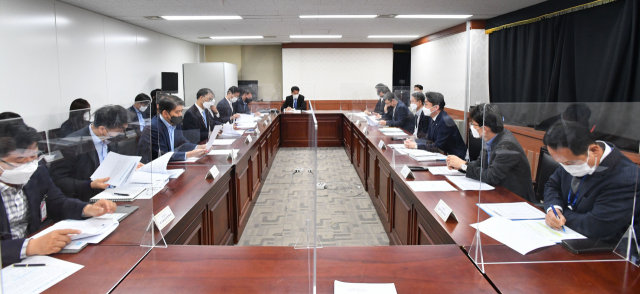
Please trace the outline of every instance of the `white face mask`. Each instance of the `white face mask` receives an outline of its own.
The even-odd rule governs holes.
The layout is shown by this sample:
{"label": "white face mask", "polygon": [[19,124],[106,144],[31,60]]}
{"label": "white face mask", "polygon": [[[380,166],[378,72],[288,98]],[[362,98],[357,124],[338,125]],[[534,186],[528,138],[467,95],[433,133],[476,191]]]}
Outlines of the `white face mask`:
{"label": "white face mask", "polygon": [[148,106],[141,106],[139,109],[140,112],[145,112],[148,108]]}
{"label": "white face mask", "polygon": [[31,162],[21,165],[16,168],[9,170],[4,169],[5,168],[0,167],[0,169],[3,169],[3,172],[0,176],[0,181],[9,184],[19,185],[23,185],[27,183],[32,175],[37,170],[38,166],[38,161],[36,160],[31,161]]}
{"label": "white face mask", "polygon": [[430,108],[428,109],[425,108],[423,111],[423,112],[425,116],[429,116],[433,113],[432,112]]}
{"label": "white face mask", "polygon": [[86,121],[90,121],[90,119],[91,117],[89,112],[85,112],[83,118],[84,116],[84,120]]}
{"label": "white face mask", "polygon": [[215,100],[211,100],[213,101],[206,101],[203,103],[203,107],[206,109],[210,109],[211,106],[214,106],[215,102]]}
{"label": "white face mask", "polygon": [[297,94],[292,96],[294,97],[292,98],[297,99],[299,96],[299,94]]}
{"label": "white face mask", "polygon": [[415,113],[417,110],[417,105],[415,103],[411,103],[410,106],[410,110]]}
{"label": "white face mask", "polygon": [[231,102],[234,103],[237,101],[238,97],[232,97]]}
{"label": "white face mask", "polygon": [[[588,165],[589,153],[588,154],[587,162],[577,165],[565,165],[561,163],[561,166],[570,174],[575,177],[582,177],[588,174],[591,175],[596,170],[597,166],[597,165],[594,164],[593,168]],[[597,161],[597,155],[596,157],[596,163]]]}
{"label": "white face mask", "polygon": [[475,129],[472,125],[470,125],[471,133],[472,131],[472,136],[477,139],[481,138],[481,136],[478,131],[479,130]]}

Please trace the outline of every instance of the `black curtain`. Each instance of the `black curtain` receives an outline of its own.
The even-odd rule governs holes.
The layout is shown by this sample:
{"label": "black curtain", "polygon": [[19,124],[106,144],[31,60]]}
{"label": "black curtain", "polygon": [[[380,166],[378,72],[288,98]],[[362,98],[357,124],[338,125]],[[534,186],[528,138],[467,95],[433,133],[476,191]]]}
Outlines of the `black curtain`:
{"label": "black curtain", "polygon": [[[489,77],[491,102],[497,103],[512,102],[640,102],[640,76],[638,72],[640,68],[640,25],[639,21],[640,5],[639,0],[620,0],[614,2],[532,23],[502,30],[490,34],[489,57]],[[487,21],[487,28],[509,22],[527,19],[517,17],[541,12],[532,7]],[[547,10],[552,9],[558,1],[547,1],[544,5]],[[557,11],[567,7],[557,7]]]}

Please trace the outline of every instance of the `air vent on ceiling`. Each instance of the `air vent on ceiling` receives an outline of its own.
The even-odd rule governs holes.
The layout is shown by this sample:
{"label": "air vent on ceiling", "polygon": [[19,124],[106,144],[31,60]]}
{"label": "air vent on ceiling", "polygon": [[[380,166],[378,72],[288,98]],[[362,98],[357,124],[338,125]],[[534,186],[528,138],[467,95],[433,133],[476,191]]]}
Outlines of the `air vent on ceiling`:
{"label": "air vent on ceiling", "polygon": [[163,20],[163,18],[159,16],[144,16],[144,18],[151,20]]}
{"label": "air vent on ceiling", "polygon": [[378,15],[377,18],[394,18],[398,15],[394,14],[390,14],[386,15]]}

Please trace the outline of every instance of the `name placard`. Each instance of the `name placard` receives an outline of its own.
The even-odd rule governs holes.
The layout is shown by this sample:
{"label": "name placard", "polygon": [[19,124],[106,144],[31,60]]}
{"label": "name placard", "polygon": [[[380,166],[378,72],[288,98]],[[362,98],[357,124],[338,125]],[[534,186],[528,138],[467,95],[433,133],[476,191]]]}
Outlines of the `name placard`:
{"label": "name placard", "polygon": [[368,130],[367,126],[364,126],[362,130],[362,131],[365,136],[368,135]]}
{"label": "name placard", "polygon": [[435,209],[436,213],[446,222],[451,215],[456,222],[457,218],[450,207],[442,200],[440,200],[436,206]]}
{"label": "name placard", "polygon": [[[219,175],[219,171],[217,167],[214,165],[207,173],[205,177],[205,179],[214,179]],[[233,154],[233,149],[232,152]]]}
{"label": "name placard", "polygon": [[175,219],[175,217],[168,205],[167,206],[157,214],[154,217],[154,221],[159,230],[161,230],[167,226],[171,221]]}
{"label": "name placard", "polygon": [[248,135],[245,140],[245,143],[250,143],[252,142],[252,138],[251,135]]}
{"label": "name placard", "polygon": [[405,179],[412,178],[414,177],[410,168],[406,165],[404,165],[401,171],[401,173]]}
{"label": "name placard", "polygon": [[267,120],[264,120],[263,123],[264,126],[267,126],[268,124]]}
{"label": "name placard", "polygon": [[378,146],[378,148],[382,149],[386,149],[386,147],[385,143],[381,140],[380,139]]}
{"label": "name placard", "polygon": [[360,120],[359,119],[356,123],[356,125],[358,128],[361,124]]}
{"label": "name placard", "polygon": [[258,127],[256,126],[255,132],[257,136],[258,135],[260,134],[260,131]]}

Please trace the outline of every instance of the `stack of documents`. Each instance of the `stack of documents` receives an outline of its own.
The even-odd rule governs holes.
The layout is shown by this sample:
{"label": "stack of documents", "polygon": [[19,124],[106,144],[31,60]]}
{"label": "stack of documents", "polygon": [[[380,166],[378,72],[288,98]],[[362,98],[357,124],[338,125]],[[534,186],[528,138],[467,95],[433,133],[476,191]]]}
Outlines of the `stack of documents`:
{"label": "stack of documents", "polygon": [[402,150],[407,154],[413,159],[420,162],[429,161],[442,161],[446,160],[446,156],[439,153],[436,153],[423,150],[419,149],[404,149],[406,150]]}
{"label": "stack of documents", "polygon": [[210,150],[211,146],[213,146],[219,131],[222,129],[222,125],[216,125],[210,134],[210,135],[205,148],[208,150]]}
{"label": "stack of documents", "polygon": [[114,187],[121,186],[126,183],[136,169],[138,164],[141,160],[141,156],[126,156],[113,152],[109,152],[102,162],[90,178],[93,181],[97,179],[105,178],[109,177],[110,178],[106,183]]}
{"label": "stack of documents", "polygon": [[378,120],[374,117],[376,116],[368,116],[366,117],[368,125],[373,126],[378,126]]}
{"label": "stack of documents", "polygon": [[386,128],[380,128],[379,131],[381,131],[384,135],[389,136],[403,136],[407,135],[402,129],[393,127],[390,127]]}
{"label": "stack of documents", "polygon": [[408,149],[403,145],[405,144],[388,144],[387,146],[395,150],[395,152],[396,152],[402,155],[407,155],[408,153],[406,152],[410,149]]}
{"label": "stack of documents", "polygon": [[449,184],[448,182],[444,181],[408,181],[407,184],[413,191],[418,192],[430,192],[451,191],[457,191],[457,189]]}
{"label": "stack of documents", "polygon": [[212,150],[207,154],[210,155],[221,155],[228,156],[231,152],[231,150],[233,150],[234,154],[234,157],[236,157],[239,151],[239,149],[217,149],[216,150]]}
{"label": "stack of documents", "polygon": [[396,288],[394,283],[353,283],[341,282],[335,279],[334,284],[334,294],[347,294],[358,293],[381,294],[397,294]]}
{"label": "stack of documents", "polygon": [[[106,189],[90,199],[90,202],[95,202],[99,200],[104,199],[116,202],[130,202],[135,200],[137,196],[144,192],[146,188],[144,187],[135,186],[135,183],[129,183],[124,186],[113,188]],[[149,183],[141,183],[141,185],[149,185]]]}
{"label": "stack of documents", "polygon": [[368,116],[367,114],[363,112],[358,112],[360,113],[354,113],[355,116],[358,116],[364,118],[368,117]]}
{"label": "stack of documents", "polygon": [[223,131],[221,135],[222,138],[226,138],[235,137],[241,136],[243,133],[243,131],[238,131],[234,130],[232,125],[228,123],[227,123],[223,125]]}
{"label": "stack of documents", "polygon": [[211,145],[215,146],[219,146],[230,145],[237,139],[218,139]]}
{"label": "stack of documents", "polygon": [[65,220],[58,222],[32,237],[37,238],[45,235],[55,230],[68,229],[75,229],[81,231],[81,233],[77,235],[71,235],[71,240],[76,240],[83,241],[87,243],[96,244],[100,242],[118,227],[119,223],[116,218],[91,218],[84,220]]}
{"label": "stack of documents", "polygon": [[525,202],[516,202],[514,203],[480,203],[476,205],[488,214],[493,217],[493,216],[505,218],[513,220],[520,220],[543,219],[545,218],[545,213],[533,206]]}
{"label": "stack of documents", "polygon": [[251,129],[257,127],[257,123],[255,122],[241,122],[237,123],[237,128],[242,129]]}
{"label": "stack of documents", "polygon": [[434,175],[456,176],[465,176],[465,174],[459,171],[454,169],[450,170],[447,166],[439,166],[437,167],[429,167],[429,171]]}
{"label": "stack of documents", "polygon": [[8,266],[2,269],[2,292],[6,294],[40,293],[68,277],[84,267],[85,266],[46,256],[30,256],[20,262],[23,264],[46,264],[46,266],[32,267],[18,267]]}
{"label": "stack of documents", "polygon": [[480,191],[478,190],[484,191],[492,190],[496,189],[492,186],[470,178],[457,176],[452,176],[448,175],[445,177],[459,188],[464,191]]}

